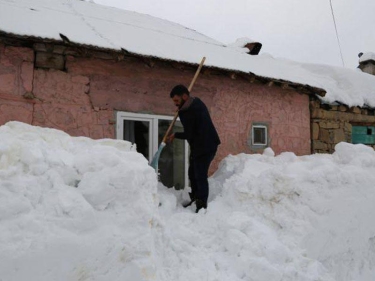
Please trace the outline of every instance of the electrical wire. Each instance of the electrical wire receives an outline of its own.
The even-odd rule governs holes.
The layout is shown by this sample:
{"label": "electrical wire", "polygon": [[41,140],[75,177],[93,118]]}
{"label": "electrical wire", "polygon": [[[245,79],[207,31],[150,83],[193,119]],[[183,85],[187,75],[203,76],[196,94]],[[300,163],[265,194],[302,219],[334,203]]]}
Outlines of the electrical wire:
{"label": "electrical wire", "polygon": [[331,10],[332,15],[335,29],[337,39],[340,52],[342,62],[343,66],[344,68],[345,66],[345,65],[342,52],[340,41],[337,29],[336,21],[333,8],[332,1],[333,0],[330,0],[330,4]]}

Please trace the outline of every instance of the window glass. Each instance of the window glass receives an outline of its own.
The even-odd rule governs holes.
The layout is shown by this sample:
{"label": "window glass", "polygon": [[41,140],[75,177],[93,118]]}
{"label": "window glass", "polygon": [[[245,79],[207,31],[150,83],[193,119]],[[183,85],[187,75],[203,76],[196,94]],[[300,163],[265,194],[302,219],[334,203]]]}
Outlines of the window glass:
{"label": "window glass", "polygon": [[258,125],[253,125],[252,132],[252,140],[253,138],[252,144],[255,145],[267,145],[267,128],[266,126]]}
{"label": "window glass", "polygon": [[136,144],[137,150],[137,151],[145,156],[145,158],[149,160],[150,143],[149,142],[149,134],[150,122],[148,121],[140,121],[128,120],[124,120],[123,125],[123,130],[124,134],[123,139],[131,142]]}
{"label": "window glass", "polygon": [[[117,112],[117,138],[126,140],[136,144],[137,150],[140,153],[150,162],[151,162],[156,153],[169,126],[172,121],[172,117],[161,116],[157,115],[140,114],[123,112]],[[187,172],[188,160],[187,153],[188,147],[186,141],[175,139],[172,143],[168,143],[163,149],[159,157],[158,166],[159,181],[164,185],[168,187],[174,187],[177,189],[182,189],[188,184],[187,179]],[[174,126],[173,132],[182,132],[183,128],[181,122],[177,121]]]}
{"label": "window glass", "polygon": [[[185,172],[185,142],[179,139],[175,139],[172,143],[168,143],[164,148],[160,156],[158,169],[159,167],[160,180],[165,186],[170,187],[175,187],[175,189],[180,189],[184,188],[185,182],[184,178]],[[159,134],[158,138],[160,144],[172,120],[163,120],[159,119],[158,122]],[[182,132],[183,128],[181,122],[177,121],[174,126],[173,132]]]}

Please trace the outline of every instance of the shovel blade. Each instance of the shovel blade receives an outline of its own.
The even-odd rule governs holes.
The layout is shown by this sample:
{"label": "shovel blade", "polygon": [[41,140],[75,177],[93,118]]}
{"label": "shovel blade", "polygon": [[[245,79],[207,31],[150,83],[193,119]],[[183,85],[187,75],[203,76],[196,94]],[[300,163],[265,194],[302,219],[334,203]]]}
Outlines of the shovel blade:
{"label": "shovel blade", "polygon": [[162,142],[159,146],[158,150],[155,154],[150,164],[150,166],[154,168],[157,173],[158,170],[158,164],[160,156],[160,155],[162,151],[166,145],[166,143]]}

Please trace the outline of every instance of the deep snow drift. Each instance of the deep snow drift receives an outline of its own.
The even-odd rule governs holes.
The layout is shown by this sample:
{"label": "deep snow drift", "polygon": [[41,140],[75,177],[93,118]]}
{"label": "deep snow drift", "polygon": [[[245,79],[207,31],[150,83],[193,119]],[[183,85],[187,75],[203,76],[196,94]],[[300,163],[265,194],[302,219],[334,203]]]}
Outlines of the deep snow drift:
{"label": "deep snow drift", "polygon": [[187,198],[187,191],[176,191],[158,184],[155,172],[129,142],[114,140],[93,140],[86,138],[74,138],[60,131],[32,126],[17,122],[10,122],[0,128],[0,281],[42,280],[66,280],[155,280],[159,281],[192,280],[317,281],[371,281],[375,280],[375,224],[373,218],[375,211],[375,151],[367,146],[339,143],[333,155],[315,155],[298,157],[290,152],[275,156],[270,148],[262,155],[245,155],[229,156],[223,160],[218,170],[210,180],[211,191],[208,209],[195,214],[193,206],[187,209],[180,207],[181,201]]}

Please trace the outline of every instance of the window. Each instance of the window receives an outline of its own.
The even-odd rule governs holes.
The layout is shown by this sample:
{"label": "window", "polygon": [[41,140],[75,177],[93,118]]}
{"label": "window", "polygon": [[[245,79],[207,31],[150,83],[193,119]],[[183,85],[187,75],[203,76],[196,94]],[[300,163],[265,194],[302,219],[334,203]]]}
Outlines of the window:
{"label": "window", "polygon": [[353,124],[352,129],[352,143],[355,144],[375,144],[375,127],[369,126],[354,126]]}
{"label": "window", "polygon": [[266,146],[267,144],[267,126],[263,125],[255,125],[255,123],[252,127],[252,145],[254,146],[258,145],[262,146]]}
{"label": "window", "polygon": [[[125,112],[117,112],[117,130],[116,135],[117,139],[126,140],[136,144],[137,150],[140,153],[150,162],[157,151],[160,144],[173,118],[169,116],[142,114],[138,114]],[[159,171],[159,179],[167,187],[174,187],[177,189],[181,189],[188,185],[187,168],[188,170],[188,145],[186,141],[175,139],[172,143],[167,145],[163,150],[160,156],[158,165]],[[183,130],[181,122],[176,121],[173,131],[176,132]]]}

